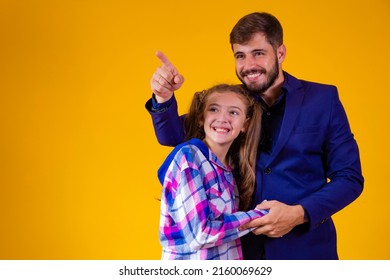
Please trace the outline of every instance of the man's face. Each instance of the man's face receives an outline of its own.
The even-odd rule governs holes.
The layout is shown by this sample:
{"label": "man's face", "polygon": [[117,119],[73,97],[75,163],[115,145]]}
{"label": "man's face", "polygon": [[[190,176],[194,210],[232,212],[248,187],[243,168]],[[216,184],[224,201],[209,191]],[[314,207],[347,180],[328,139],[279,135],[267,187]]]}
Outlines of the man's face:
{"label": "man's face", "polygon": [[233,49],[236,67],[236,74],[240,81],[247,86],[249,90],[259,93],[263,93],[269,89],[281,73],[277,56],[271,44],[269,44],[264,35],[260,33],[256,33],[246,44],[233,44]]}

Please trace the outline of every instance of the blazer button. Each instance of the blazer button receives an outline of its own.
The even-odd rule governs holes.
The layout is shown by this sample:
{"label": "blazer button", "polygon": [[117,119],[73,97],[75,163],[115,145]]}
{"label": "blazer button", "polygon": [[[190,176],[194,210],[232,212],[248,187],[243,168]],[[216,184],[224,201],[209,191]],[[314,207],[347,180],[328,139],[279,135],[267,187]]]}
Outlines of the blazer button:
{"label": "blazer button", "polygon": [[272,171],[271,168],[266,168],[264,171],[264,173],[268,175],[269,173],[270,175]]}

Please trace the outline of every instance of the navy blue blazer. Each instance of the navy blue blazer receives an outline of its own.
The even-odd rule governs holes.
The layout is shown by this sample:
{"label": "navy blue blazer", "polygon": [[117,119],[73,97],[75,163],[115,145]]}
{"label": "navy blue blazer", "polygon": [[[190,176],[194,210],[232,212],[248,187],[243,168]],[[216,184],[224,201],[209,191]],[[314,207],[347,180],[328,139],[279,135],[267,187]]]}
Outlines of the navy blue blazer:
{"label": "navy blue blazer", "polygon": [[[298,226],[281,238],[272,238],[250,234],[242,238],[244,258],[249,259],[258,259],[262,258],[271,259],[338,259],[337,248],[336,231],[331,216],[348,205],[360,195],[363,189],[364,180],[362,174],[358,147],[350,128],[346,113],[341,103],[335,86],[316,83],[300,80],[284,72],[285,78],[283,87],[286,91],[286,100],[284,116],[279,136],[274,148],[266,163],[256,170],[257,188],[254,198],[255,205],[263,200],[276,200],[290,205],[299,204],[303,206],[310,222]],[[157,139],[161,145],[174,146],[184,141],[184,135],[183,116],[178,116],[177,101],[173,98],[169,107],[164,112],[152,112],[150,99],[145,105],[151,115]]]}

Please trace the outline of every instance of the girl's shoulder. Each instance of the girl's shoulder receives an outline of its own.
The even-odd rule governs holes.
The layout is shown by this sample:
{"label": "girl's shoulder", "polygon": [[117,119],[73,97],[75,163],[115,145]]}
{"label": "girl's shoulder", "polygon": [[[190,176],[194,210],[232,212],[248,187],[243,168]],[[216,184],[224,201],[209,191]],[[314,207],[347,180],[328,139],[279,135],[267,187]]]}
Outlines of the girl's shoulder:
{"label": "girl's shoulder", "polygon": [[193,138],[181,144],[180,144],[173,149],[168,156],[166,160],[171,160],[179,155],[180,157],[185,156],[187,156],[191,158],[192,156],[201,154],[206,158],[208,158],[210,153],[209,149],[205,143],[201,140],[197,138]]}
{"label": "girl's shoulder", "polygon": [[208,161],[209,156],[210,152],[206,144],[201,140],[197,138],[193,138],[176,146],[169,154],[166,158],[161,166],[158,171],[158,176],[160,181],[162,181],[166,173],[173,163],[179,171],[189,165],[201,165],[204,161]]}

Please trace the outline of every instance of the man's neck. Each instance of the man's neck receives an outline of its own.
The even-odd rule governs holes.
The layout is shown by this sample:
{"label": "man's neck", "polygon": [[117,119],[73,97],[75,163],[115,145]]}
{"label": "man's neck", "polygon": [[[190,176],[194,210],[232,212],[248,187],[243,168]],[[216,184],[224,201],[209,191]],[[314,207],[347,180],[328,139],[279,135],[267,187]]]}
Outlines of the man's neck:
{"label": "man's neck", "polygon": [[267,90],[260,95],[264,102],[270,107],[277,101],[281,94],[281,92],[284,80],[284,76],[282,72],[281,72],[278,77],[275,81],[273,85]]}

